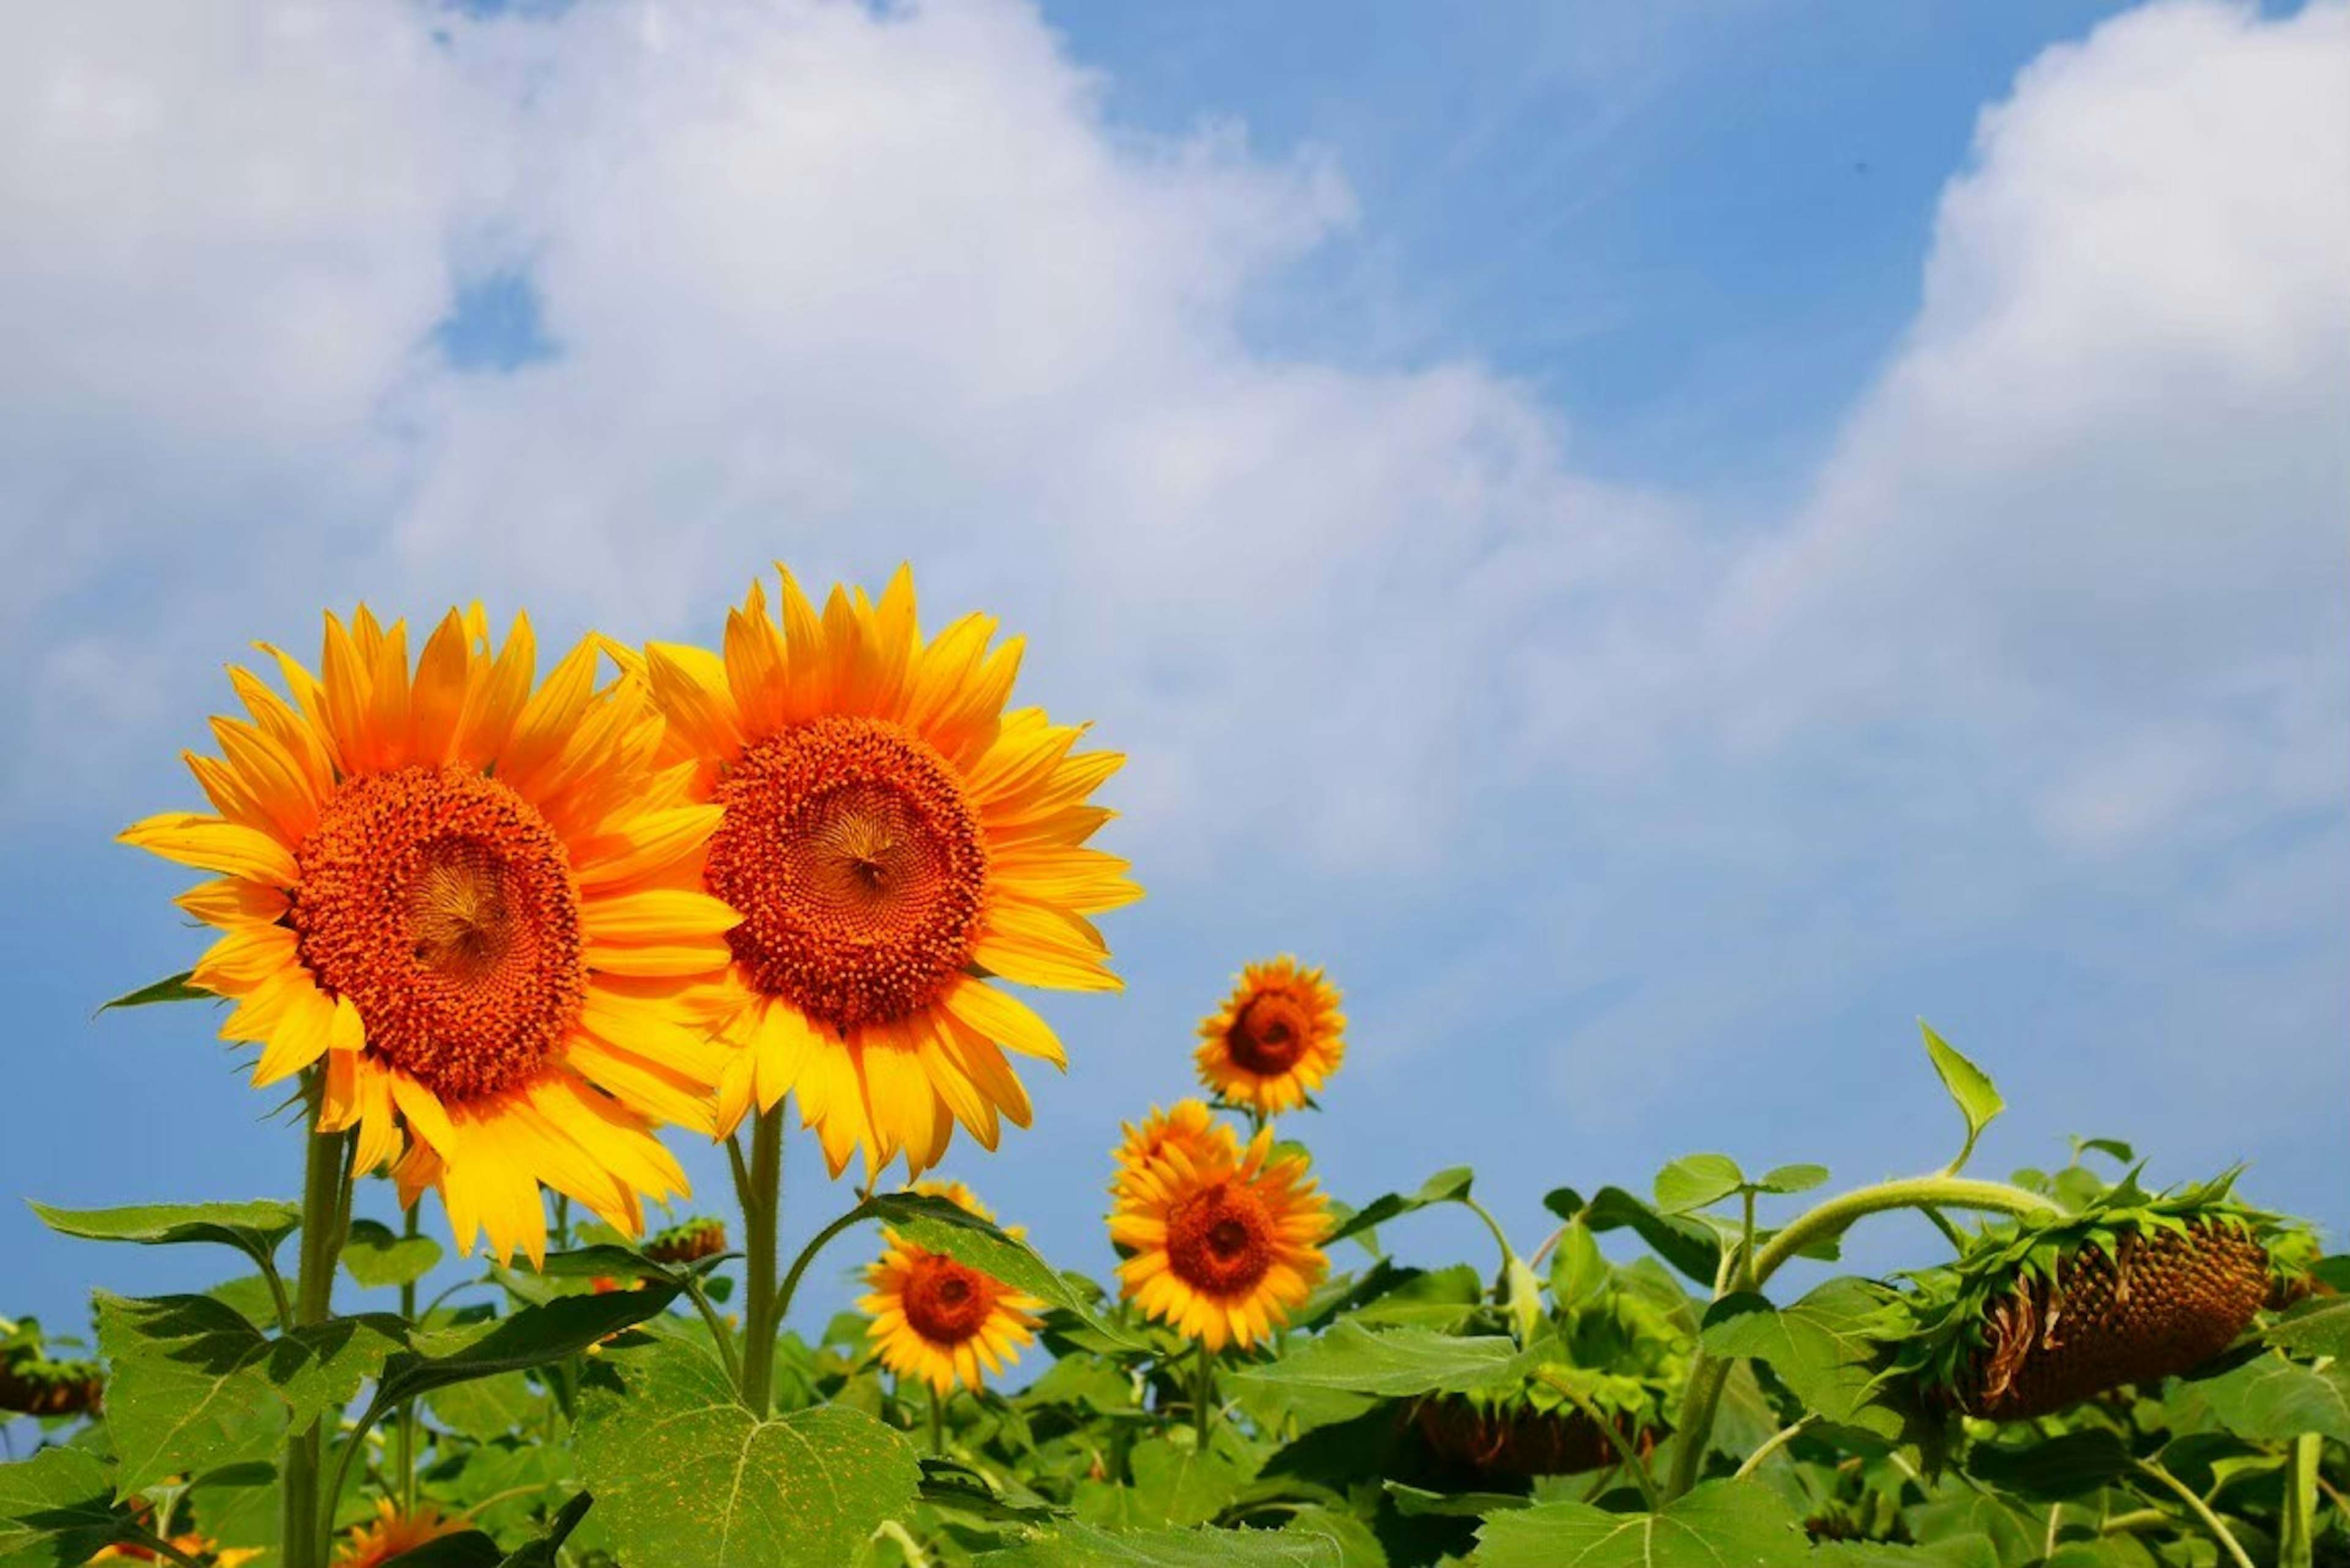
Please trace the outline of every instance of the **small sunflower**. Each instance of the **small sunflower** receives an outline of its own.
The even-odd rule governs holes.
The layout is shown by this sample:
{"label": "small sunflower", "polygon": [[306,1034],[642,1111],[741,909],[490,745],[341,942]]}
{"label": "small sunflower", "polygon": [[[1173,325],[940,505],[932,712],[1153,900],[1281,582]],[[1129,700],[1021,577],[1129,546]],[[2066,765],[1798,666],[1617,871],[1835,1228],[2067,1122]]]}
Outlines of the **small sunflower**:
{"label": "small sunflower", "polygon": [[[1000,1374],[1033,1339],[1042,1301],[1015,1291],[969,1265],[906,1242],[889,1232],[888,1251],[866,1272],[871,1293],[857,1303],[873,1316],[868,1334],[882,1364],[901,1376],[920,1376],[942,1397],[959,1385],[975,1390],[983,1385],[982,1368]],[[960,1183],[918,1183],[912,1190],[949,1200],[983,1220],[993,1220],[991,1212]]]}
{"label": "small sunflower", "polygon": [[[235,1568],[265,1555],[260,1549],[224,1549],[200,1532],[186,1532],[169,1538],[169,1544],[186,1558],[224,1568]],[[173,1561],[150,1547],[126,1542],[107,1546],[88,1560],[91,1564],[112,1562],[164,1563]]]}
{"label": "small sunflower", "polygon": [[461,1518],[442,1515],[433,1503],[420,1503],[412,1512],[403,1513],[390,1500],[378,1500],[376,1520],[355,1528],[334,1559],[334,1568],[376,1568],[430,1542],[471,1530],[472,1526]]}
{"label": "small sunflower", "polygon": [[1171,1148],[1191,1150],[1196,1159],[1208,1146],[1220,1146],[1226,1159],[1237,1161],[1239,1147],[1233,1129],[1217,1121],[1206,1102],[1189,1097],[1164,1111],[1155,1106],[1140,1124],[1121,1124],[1126,1138],[1115,1154],[1117,1168],[1110,1188],[1113,1196],[1122,1196],[1140,1173],[1159,1167]]}
{"label": "small sunflower", "polygon": [[710,845],[706,887],[744,916],[727,938],[733,960],[713,1027],[738,1050],[721,1088],[720,1130],[793,1093],[835,1176],[861,1150],[868,1180],[901,1153],[911,1177],[939,1161],[958,1123],[992,1149],[1003,1117],[1026,1127],[1032,1107],[1003,1052],[1066,1064],[1054,1030],[994,981],[1091,992],[1119,988],[1091,917],[1139,897],[1123,862],[1086,844],[1112,814],[1087,798],[1123,762],[1117,753],[1075,751],[1083,729],[1049,723],[1040,709],[1005,710],[1023,647],[1016,638],[991,649],[994,620],[969,615],[927,640],[918,628],[910,575],[901,567],[879,599],[835,587],[820,616],[785,571],[776,620],[760,587],[728,618],[722,658],[694,648],[653,644],[645,663],[677,756],[691,763],[696,798],[723,807],[724,819]]}
{"label": "small sunflower", "polygon": [[658,1262],[673,1265],[685,1264],[721,1255],[727,1251],[727,1237],[723,1220],[714,1217],[696,1217],[671,1227],[649,1239],[643,1245],[644,1255]]}
{"label": "small sunflower", "polygon": [[262,1048],[254,1083],[264,1087],[324,1063],[320,1131],[358,1130],[357,1169],[392,1161],[405,1203],[429,1185],[442,1193],[463,1251],[484,1231],[496,1256],[545,1254],[542,1181],[631,1235],[641,1227],[640,1192],[660,1199],[687,1190],[684,1174],[651,1130],[660,1119],[712,1129],[712,1099],[726,1054],[688,1024],[687,999],[727,963],[726,930],[739,917],[701,888],[702,852],[719,813],[685,797],[691,772],[660,763],[661,723],[638,679],[598,689],[596,645],[583,642],[534,689],[535,639],[523,617],[494,651],[479,607],[442,620],[411,672],[404,624],[383,627],[362,607],[348,627],[328,616],[320,676],[272,648],[292,703],[242,669],[228,672],[252,719],[212,721],[224,757],[185,756],[215,811],[153,815],[122,834],[123,841],[218,876],[179,898],[181,908],[224,933],[195,965],[192,983],[234,1002],[219,1033]]}
{"label": "small sunflower", "polygon": [[1220,1012],[1202,1021],[1199,1032],[1203,1041],[1194,1055],[1203,1083],[1224,1102],[1269,1116],[1297,1108],[1337,1070],[1343,1056],[1345,1019],[1339,1012],[1340,993],[1325,981],[1322,969],[1302,969],[1292,957],[1249,964]]}
{"label": "small sunflower", "polygon": [[1318,1245],[1331,1225],[1326,1203],[1309,1178],[1304,1155],[1272,1156],[1272,1130],[1266,1127],[1243,1150],[1230,1138],[1165,1149],[1159,1161],[1134,1172],[1108,1221],[1112,1240],[1131,1253],[1118,1267],[1124,1292],[1148,1314],[1219,1352],[1229,1343],[1246,1348],[1285,1324],[1327,1271],[1329,1262]]}

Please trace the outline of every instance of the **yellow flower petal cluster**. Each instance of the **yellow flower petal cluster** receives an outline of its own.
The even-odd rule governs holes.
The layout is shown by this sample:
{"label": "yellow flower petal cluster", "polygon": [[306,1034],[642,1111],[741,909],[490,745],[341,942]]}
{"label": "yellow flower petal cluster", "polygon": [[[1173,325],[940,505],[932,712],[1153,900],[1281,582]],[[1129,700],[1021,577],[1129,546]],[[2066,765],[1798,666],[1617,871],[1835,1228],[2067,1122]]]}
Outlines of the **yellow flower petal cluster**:
{"label": "yellow flower petal cluster", "polygon": [[442,1515],[435,1504],[421,1502],[412,1513],[404,1513],[387,1499],[377,1501],[377,1519],[356,1528],[334,1558],[335,1568],[380,1568],[400,1555],[440,1539],[463,1532],[473,1527],[463,1518]]}
{"label": "yellow flower petal cluster", "polygon": [[724,813],[709,851],[705,886],[744,917],[727,937],[733,959],[712,1028],[736,1049],[721,1089],[721,1130],[792,1094],[836,1176],[860,1152],[868,1179],[902,1155],[910,1178],[938,1163],[958,1125],[992,1149],[1003,1119],[1027,1126],[1032,1106],[1005,1053],[1066,1064],[1055,1031],[996,981],[1089,992],[1118,988],[1091,916],[1139,897],[1123,862],[1086,844],[1112,814],[1088,798],[1123,761],[1117,753],[1076,751],[1082,729],[1050,723],[1040,709],[1006,709],[1022,650],[1018,639],[995,645],[995,621],[974,614],[923,637],[910,574],[901,568],[876,601],[860,590],[835,587],[819,613],[786,571],[774,608],[758,585],[727,618],[722,653],[661,643],[648,648],[645,670],[670,729],[670,755],[690,767],[695,798]]}
{"label": "yellow flower petal cluster", "polygon": [[1150,1315],[1218,1352],[1230,1344],[1247,1348],[1286,1324],[1329,1268],[1319,1243],[1330,1230],[1330,1215],[1301,1154],[1274,1156],[1271,1128],[1263,1129],[1245,1147],[1222,1125],[1196,1142],[1163,1145],[1156,1156],[1122,1170],[1108,1226],[1112,1239],[1128,1255],[1118,1267],[1124,1293]]}
{"label": "yellow flower petal cluster", "polygon": [[703,889],[703,856],[721,813],[691,796],[694,771],[662,759],[663,724],[639,679],[600,684],[597,647],[583,642],[536,681],[535,638],[525,618],[494,647],[481,610],[448,613],[411,662],[404,623],[383,626],[362,606],[348,624],[328,615],[318,672],[271,648],[286,696],[242,668],[228,672],[246,715],[212,721],[221,755],[184,758],[213,809],[152,815],[122,834],[124,841],[215,875],[177,902],[222,934],[194,967],[192,983],[234,1002],[220,1035],[259,1046],[256,1087],[319,1067],[318,1129],[357,1132],[356,1169],[391,1163],[406,1202],[428,1187],[442,1192],[461,1249],[484,1233],[498,1258],[545,1253],[544,1182],[631,1235],[641,1228],[641,1199],[685,1193],[685,1175],[652,1132],[660,1120],[710,1129],[725,1054],[687,1023],[691,995],[723,971],[737,913]]}
{"label": "yellow flower petal cluster", "polygon": [[1325,981],[1323,970],[1303,968],[1286,954],[1274,961],[1248,964],[1221,1010],[1201,1023],[1201,1044],[1194,1055],[1202,1082],[1225,1103],[1269,1116],[1297,1108],[1336,1071],[1343,1057],[1345,1019],[1339,1012],[1340,993]]}
{"label": "yellow flower petal cluster", "polygon": [[[892,1231],[886,1253],[865,1272],[869,1291],[857,1304],[872,1316],[868,1337],[882,1364],[899,1376],[920,1377],[941,1397],[958,1385],[975,1390],[983,1384],[983,1372],[1002,1373],[1034,1338],[1041,1301],[1007,1286],[977,1269],[903,1241]],[[912,1190],[950,1200],[981,1219],[993,1220],[991,1212],[961,1183],[923,1182]]]}

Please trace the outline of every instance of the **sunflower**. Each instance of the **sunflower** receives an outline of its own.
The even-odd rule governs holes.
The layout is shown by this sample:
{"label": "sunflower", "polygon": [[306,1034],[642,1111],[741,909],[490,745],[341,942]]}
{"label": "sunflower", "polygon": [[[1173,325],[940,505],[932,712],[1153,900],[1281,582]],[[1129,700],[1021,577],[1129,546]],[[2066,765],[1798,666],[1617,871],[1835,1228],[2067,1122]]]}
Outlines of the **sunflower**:
{"label": "sunflower", "polygon": [[1220,1012],[1202,1021],[1199,1032],[1203,1041],[1194,1055],[1203,1083],[1223,1101],[1267,1116],[1297,1108],[1336,1071],[1343,1055],[1345,1018],[1338,1012],[1341,994],[1326,981],[1321,969],[1302,969],[1292,957],[1284,956],[1272,961],[1248,964]]}
{"label": "sunflower", "polygon": [[775,619],[758,586],[727,621],[723,659],[700,649],[653,644],[645,661],[677,755],[693,763],[696,798],[723,806],[725,817],[710,845],[706,887],[744,915],[727,938],[734,959],[712,1027],[739,1050],[720,1089],[721,1131],[794,1094],[836,1177],[860,1150],[868,1181],[902,1152],[910,1178],[938,1163],[958,1123],[993,1149],[1002,1116],[1026,1127],[1031,1106],[1003,1052],[1066,1064],[1061,1042],[1039,1016],[991,980],[1090,992],[1118,989],[1101,936],[1087,918],[1139,897],[1124,862],[1085,844],[1112,814],[1087,798],[1123,762],[1117,753],[1075,751],[1082,729],[1051,724],[1039,709],[1004,710],[1022,651],[1016,638],[991,649],[994,620],[972,614],[926,640],[918,628],[910,575],[901,567],[879,599],[835,587],[820,617],[786,571]]}
{"label": "sunflower", "polygon": [[[265,1555],[260,1549],[223,1549],[201,1532],[187,1532],[169,1538],[169,1545],[185,1558],[213,1564],[218,1568],[235,1568]],[[103,1548],[88,1560],[91,1564],[111,1562],[164,1563],[172,1560],[151,1548],[130,1542],[121,1542]]]}
{"label": "sunflower", "polygon": [[334,1568],[375,1568],[431,1542],[466,1532],[472,1528],[463,1519],[443,1516],[432,1502],[419,1504],[412,1512],[402,1513],[390,1500],[378,1500],[376,1520],[358,1527],[334,1558]]}
{"label": "sunflower", "polygon": [[442,1192],[462,1250],[484,1231],[497,1257],[545,1254],[542,1181],[631,1235],[641,1227],[640,1192],[660,1199],[687,1190],[684,1174],[651,1131],[656,1119],[712,1128],[713,1093],[726,1054],[688,1025],[687,998],[724,967],[733,912],[701,889],[702,851],[719,813],[687,798],[691,771],[660,763],[661,721],[637,679],[598,689],[596,645],[583,642],[534,690],[535,641],[524,617],[494,651],[479,607],[442,620],[410,672],[404,624],[327,617],[320,676],[271,648],[293,702],[243,669],[228,673],[252,720],[213,719],[223,757],[185,756],[215,814],[164,813],[129,828],[123,841],[219,876],[179,898],[182,908],[224,933],[193,969],[193,984],[234,1002],[221,1037],[260,1045],[256,1087],[323,1065],[319,1131],[357,1130],[356,1170],[392,1161],[405,1203],[429,1186]]}
{"label": "sunflower", "polygon": [[1109,1189],[1114,1197],[1123,1195],[1139,1173],[1160,1165],[1170,1147],[1192,1150],[1196,1159],[1203,1146],[1219,1143],[1228,1159],[1238,1159],[1237,1137],[1229,1127],[1217,1121],[1206,1102],[1189,1097],[1164,1111],[1155,1106],[1140,1124],[1121,1124],[1126,1138],[1115,1154],[1117,1170]]}
{"label": "sunflower", "polygon": [[[881,1363],[900,1376],[920,1376],[942,1397],[958,1384],[975,1390],[982,1385],[982,1366],[1000,1374],[1032,1340],[1043,1303],[957,1261],[902,1241],[892,1232],[885,1254],[866,1271],[871,1293],[857,1303],[873,1316],[868,1334]],[[948,1199],[983,1220],[993,1220],[991,1212],[960,1183],[924,1182],[915,1185],[914,1191]]]}
{"label": "sunflower", "polygon": [[1125,1293],[1150,1315],[1220,1352],[1228,1342],[1246,1348],[1286,1323],[1328,1269],[1319,1243],[1331,1225],[1326,1204],[1307,1175],[1304,1155],[1272,1156],[1272,1130],[1266,1127],[1243,1150],[1232,1137],[1165,1149],[1158,1162],[1133,1171],[1108,1221],[1113,1241],[1131,1252],[1118,1268]]}

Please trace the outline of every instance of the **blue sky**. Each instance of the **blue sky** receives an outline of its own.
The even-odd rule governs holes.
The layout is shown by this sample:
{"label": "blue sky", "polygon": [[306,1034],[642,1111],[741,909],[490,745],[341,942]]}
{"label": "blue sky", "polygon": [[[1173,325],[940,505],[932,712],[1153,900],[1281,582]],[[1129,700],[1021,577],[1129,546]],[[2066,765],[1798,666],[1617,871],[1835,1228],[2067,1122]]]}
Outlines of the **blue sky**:
{"label": "blue sky", "polygon": [[[1529,1246],[1547,1187],[1627,1184],[1698,1148],[1871,1179],[1939,1163],[1958,1131],[1916,1044],[1922,1013],[1995,1075],[2013,1106],[1980,1157],[1990,1169],[2060,1159],[2068,1132],[2136,1139],[2166,1181],[2249,1160],[2248,1193],[2345,1231],[2350,1080],[2350,151],[2343,7],[1839,5],[1150,7],[958,1],[879,14],[826,5],[580,5],[518,16],[397,7],[273,20],[259,7],[53,7],[0,68],[0,644],[17,664],[0,785],[16,1105],[0,1190],[74,1204],[291,1191],[296,1148],[192,1009],[90,1018],[96,1002],[192,959],[168,898],[183,879],[109,841],[122,823],[196,798],[179,763],[250,639],[315,646],[317,610],[361,597],[419,618],[475,596],[555,630],[704,639],[768,560],[870,583],[910,558],[933,620],[984,606],[1030,639],[1022,691],[1130,755],[1110,834],[1150,894],[1107,923],[1128,993],[1041,1003],[1071,1043],[1071,1073],[1036,1082],[1037,1126],[948,1162],[1066,1264],[1107,1271],[1097,1193],[1119,1121],[1187,1091],[1191,1030],[1247,958],[1296,950],[1347,990],[1353,1054],[1305,1135],[1334,1192],[1357,1201],[1462,1160]],[[87,1290],[203,1283],[205,1261],[70,1244],[0,1207],[1,1311],[76,1324]],[[846,1199],[799,1145],[789,1211],[803,1234]],[[1409,1255],[1472,1255],[1474,1230],[1438,1218],[1390,1239]],[[1893,1228],[1864,1265],[1923,1262],[1931,1240]],[[716,1204],[723,1168],[704,1148],[688,1165]]]}

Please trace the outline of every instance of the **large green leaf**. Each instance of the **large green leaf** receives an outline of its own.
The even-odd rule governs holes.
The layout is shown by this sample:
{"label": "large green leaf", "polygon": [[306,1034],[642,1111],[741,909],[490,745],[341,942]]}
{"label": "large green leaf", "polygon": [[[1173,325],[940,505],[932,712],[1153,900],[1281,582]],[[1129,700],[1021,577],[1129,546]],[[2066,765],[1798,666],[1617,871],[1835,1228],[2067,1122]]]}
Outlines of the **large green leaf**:
{"label": "large green leaf", "polygon": [[273,1339],[229,1305],[209,1295],[131,1299],[99,1293],[96,1298],[100,1345],[112,1366],[108,1391],[108,1425],[122,1465],[117,1480],[124,1496],[176,1473],[202,1471],[269,1454],[290,1422],[297,1428],[343,1407],[400,1345],[404,1330],[398,1319],[380,1315],[336,1319]]}
{"label": "large green leaf", "polygon": [[546,1397],[536,1390],[523,1373],[502,1374],[439,1387],[426,1400],[434,1418],[455,1434],[480,1441],[489,1441],[542,1420]]}
{"label": "large green leaf", "polygon": [[259,1260],[267,1260],[284,1239],[300,1227],[302,1212],[293,1204],[272,1200],[146,1205],[99,1210],[68,1210],[30,1201],[31,1210],[51,1229],[76,1238],[157,1245],[210,1242],[232,1246]]}
{"label": "large green leaf", "polygon": [[96,1454],[78,1449],[48,1449],[22,1463],[0,1465],[0,1568],[78,1568],[107,1545],[133,1534],[136,1527],[129,1509],[115,1502],[113,1479]]}
{"label": "large green leaf", "polygon": [[1982,1130],[2004,1109],[2004,1103],[1989,1076],[1921,1020],[1919,1025],[1928,1053],[1939,1077],[1968,1124],[1966,1141],[1949,1168],[1954,1172],[1965,1165]]}
{"label": "large green leaf", "polygon": [[1213,1520],[1239,1491],[1248,1478],[1243,1467],[1213,1444],[1204,1449],[1168,1435],[1143,1439],[1133,1448],[1128,1459],[1139,1518],[1180,1529]]}
{"label": "large green leaf", "polygon": [[1312,1533],[1246,1530],[1156,1531],[1115,1533],[1073,1521],[1037,1532],[1018,1546],[978,1556],[978,1568],[1346,1568],[1342,1548],[1336,1541]]}
{"label": "large green leaf", "polygon": [[1500,1383],[1519,1374],[1530,1359],[1506,1336],[1451,1336],[1412,1325],[1375,1333],[1351,1322],[1343,1322],[1326,1334],[1294,1349],[1274,1362],[1238,1372],[1236,1377],[1366,1394],[1407,1397],[1442,1392],[1465,1392]]}
{"label": "large green leaf", "polygon": [[2317,1297],[2298,1304],[2266,1331],[2263,1336],[2268,1342],[2308,1356],[2329,1355],[2350,1360],[2350,1296]]}
{"label": "large green leaf", "polygon": [[1723,1244],[1718,1233],[1706,1222],[1685,1216],[1665,1215],[1627,1189],[1611,1186],[1600,1189],[1583,1211],[1584,1222],[1596,1233],[1629,1226],[1666,1262],[1687,1276],[1711,1289],[1718,1272]]}
{"label": "large green leaf", "polygon": [[1471,1194],[1474,1170],[1467,1167],[1455,1167],[1435,1173],[1412,1194],[1388,1193],[1378,1198],[1353,1213],[1326,1239],[1325,1245],[1361,1233],[1400,1216],[1439,1203],[1461,1201]]}
{"label": "large green leaf", "polygon": [[2132,1460],[2126,1445],[2112,1431],[2094,1429],[2015,1443],[1978,1442],[1970,1446],[1964,1458],[1967,1473],[2000,1490],[2035,1501],[2060,1501],[2094,1495],[2099,1489],[2116,1483],[2128,1470]]}
{"label": "large green leaf", "polygon": [[710,1568],[837,1568],[850,1562],[879,1524],[912,1506],[920,1475],[915,1453],[901,1437],[876,1420],[836,1404],[761,1421],[743,1407],[722,1369],[688,1344],[667,1342],[610,1358],[623,1391],[592,1386],[586,1397],[575,1448],[581,1474],[598,1500],[598,1515],[627,1561]]}
{"label": "large green leaf", "polygon": [[1773,1491],[1755,1484],[1717,1480],[1700,1485],[1656,1513],[1619,1514],[1578,1502],[1554,1502],[1493,1515],[1479,1532],[1478,1568],[1783,1568],[1804,1558],[1804,1538],[1800,1520]]}
{"label": "large green leaf", "polygon": [[429,1236],[404,1236],[376,1220],[362,1219],[352,1221],[341,1257],[342,1265],[359,1284],[367,1288],[399,1287],[420,1280],[442,1261],[442,1250],[440,1243]]}
{"label": "large green leaf", "polygon": [[1735,1161],[1720,1153],[1700,1153],[1678,1158],[1659,1171],[1654,1179],[1656,1208],[1664,1215],[1681,1215],[1700,1210],[1740,1191],[1746,1179]]}
{"label": "large green leaf", "polygon": [[2002,1568],[1997,1548],[1988,1536],[1973,1534],[1947,1538],[1918,1544],[1879,1542],[1822,1542],[1802,1560],[1806,1568]]}
{"label": "large green leaf", "polygon": [[1775,1309],[1761,1295],[1750,1293],[1725,1297],[1708,1311],[1700,1338],[1702,1348],[1718,1356],[1749,1356],[1767,1363],[1799,1399],[1827,1420],[1862,1428],[1886,1438],[1898,1437],[1905,1425],[1899,1413],[1877,1403],[1873,1397],[1883,1334],[1891,1325],[1889,1312],[1898,1300],[1895,1293],[1874,1282],[1846,1275],[1825,1282],[1785,1309]]}
{"label": "large green leaf", "polygon": [[2339,1365],[2319,1371],[2272,1354],[2262,1354],[2216,1376],[2188,1380],[2177,1386],[2177,1398],[2189,1408],[2199,1402],[2228,1432],[2255,1441],[2286,1440],[2310,1432],[2350,1443],[2350,1377]]}
{"label": "large green leaf", "polygon": [[384,1407],[457,1384],[558,1362],[663,1311],[679,1293],[678,1287],[651,1284],[637,1290],[565,1297],[521,1309],[484,1328],[470,1325],[416,1335],[416,1352],[393,1357],[387,1366],[376,1403]]}

